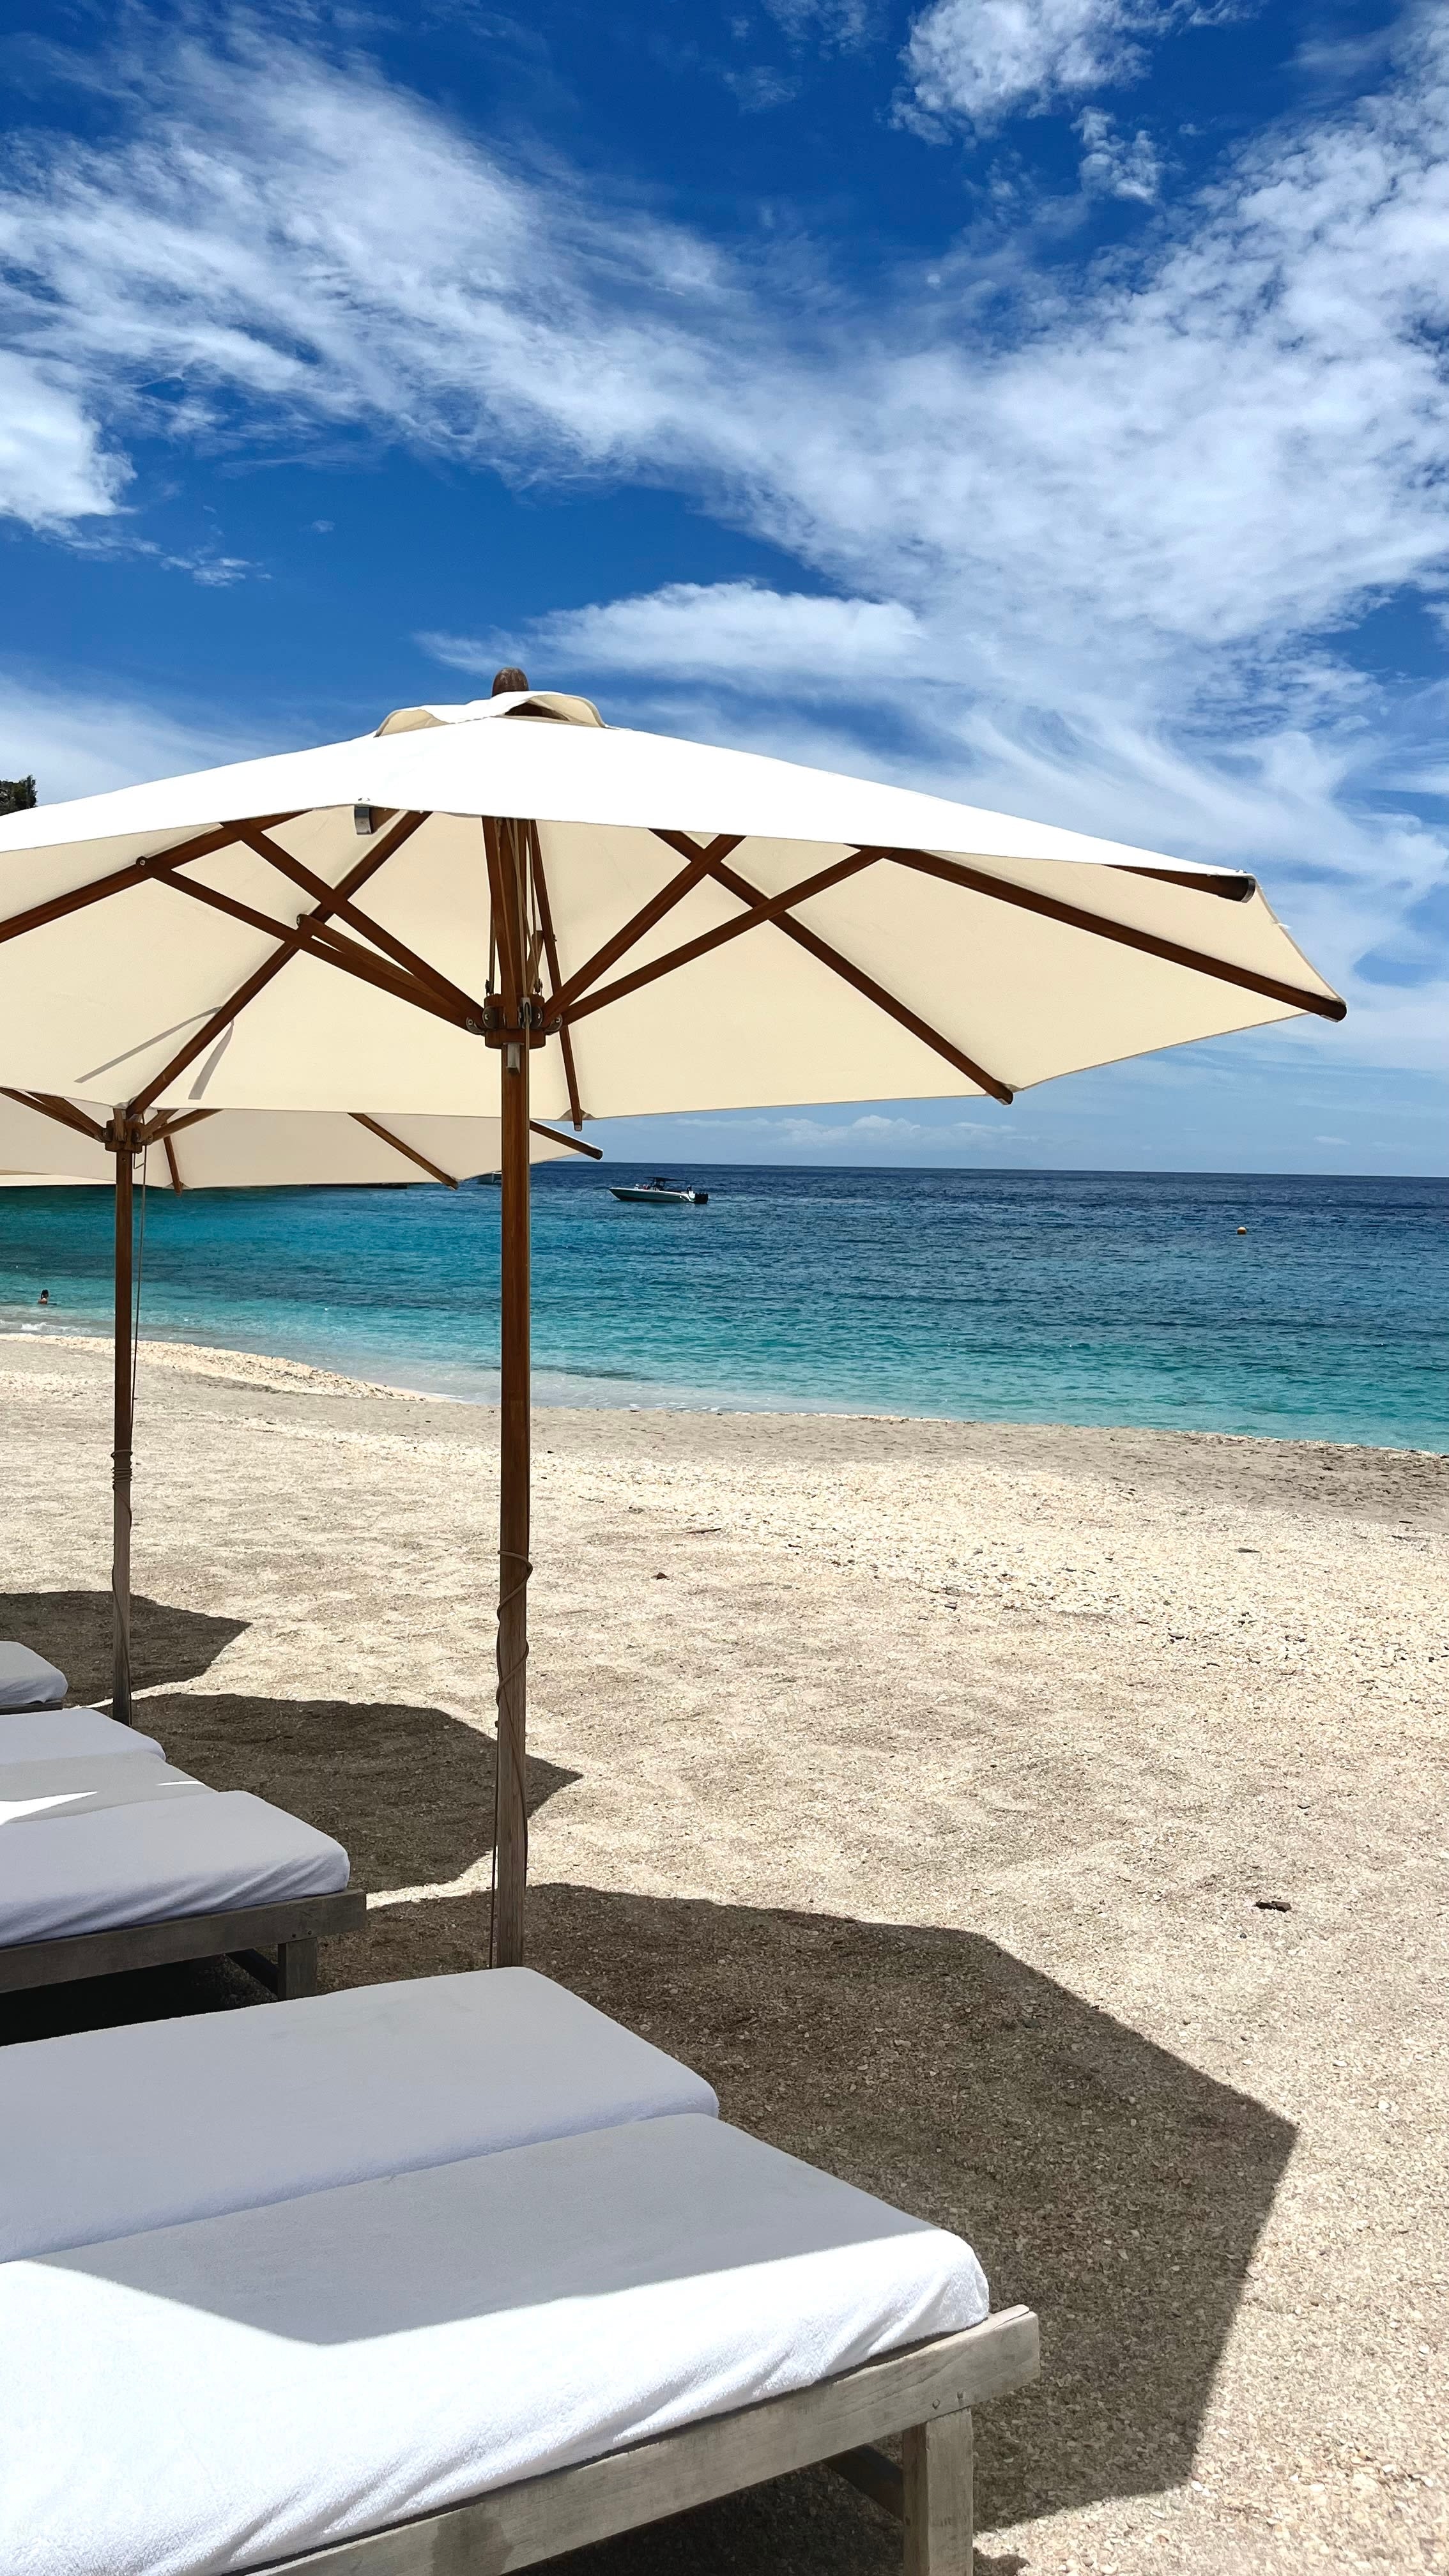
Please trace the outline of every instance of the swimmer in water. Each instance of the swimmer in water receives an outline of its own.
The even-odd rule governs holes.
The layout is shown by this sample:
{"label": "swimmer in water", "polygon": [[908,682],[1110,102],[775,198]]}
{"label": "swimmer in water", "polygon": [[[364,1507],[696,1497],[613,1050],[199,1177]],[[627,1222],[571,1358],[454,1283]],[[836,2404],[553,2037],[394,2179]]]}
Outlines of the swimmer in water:
{"label": "swimmer in water", "polygon": [[42,1289],[37,1300],[38,1305],[43,1306],[48,1306],[50,1302],[50,1298],[48,1289]]}

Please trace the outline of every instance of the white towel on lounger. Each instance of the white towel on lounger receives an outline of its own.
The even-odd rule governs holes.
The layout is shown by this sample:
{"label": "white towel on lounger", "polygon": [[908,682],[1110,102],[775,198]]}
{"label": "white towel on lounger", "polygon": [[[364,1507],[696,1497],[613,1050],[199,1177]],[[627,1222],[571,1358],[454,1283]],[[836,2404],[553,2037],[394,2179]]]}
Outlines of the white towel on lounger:
{"label": "white towel on lounger", "polygon": [[701,2077],[545,1977],[525,1968],[472,1972],[348,1989],[264,2009],[195,2015],[14,2045],[0,2053],[0,2262],[575,2133],[680,2113],[717,2114],[717,2096]]}
{"label": "white towel on lounger", "polygon": [[247,1792],[207,1792],[100,1810],[7,1833],[0,1882],[0,1946],[34,1943],[124,1926],[264,1905],[345,1888],[349,1874],[348,1855],[333,1839]]}
{"label": "white towel on lounger", "polygon": [[128,1758],[135,1755],[162,1756],[162,1747],[155,1739],[88,1706],[21,1713],[0,1712],[0,1772],[8,1763],[71,1758]]}
{"label": "white towel on lounger", "polygon": [[25,1711],[57,1705],[64,1699],[67,1686],[66,1675],[31,1649],[16,1641],[0,1640],[0,1711]]}
{"label": "white towel on lounger", "polygon": [[152,1802],[178,1794],[210,1795],[204,1784],[161,1759],[140,1761],[128,1754],[120,1758],[69,1758],[13,1762],[0,1766],[0,1828],[21,1824],[60,1822],[103,1809]]}
{"label": "white towel on lounger", "polygon": [[0,2344],[9,2365],[0,2423],[0,2563],[10,2576],[219,2576],[313,2549],[807,2385],[903,2345],[981,2321],[987,2288],[970,2247],[720,2123],[689,2116],[600,2131],[0,2267]]}

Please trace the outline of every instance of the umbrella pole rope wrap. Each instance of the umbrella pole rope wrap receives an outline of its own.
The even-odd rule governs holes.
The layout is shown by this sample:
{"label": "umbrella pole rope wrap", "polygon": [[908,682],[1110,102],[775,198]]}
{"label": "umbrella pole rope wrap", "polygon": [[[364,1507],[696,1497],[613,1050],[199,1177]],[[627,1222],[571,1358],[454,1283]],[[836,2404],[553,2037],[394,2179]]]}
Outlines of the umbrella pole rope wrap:
{"label": "umbrella pole rope wrap", "polygon": [[139,1353],[139,1338],[149,1175],[149,1143],[141,1152],[141,1179],[140,1214],[137,1239],[133,1296],[130,1383],[131,1410],[133,1424],[136,1399]]}

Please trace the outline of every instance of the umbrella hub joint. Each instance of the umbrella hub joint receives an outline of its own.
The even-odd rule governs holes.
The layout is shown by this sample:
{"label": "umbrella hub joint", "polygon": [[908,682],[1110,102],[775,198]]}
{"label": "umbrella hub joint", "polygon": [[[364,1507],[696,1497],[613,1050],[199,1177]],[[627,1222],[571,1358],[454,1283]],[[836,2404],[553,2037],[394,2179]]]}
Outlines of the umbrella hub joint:
{"label": "umbrella hub joint", "polygon": [[141,1152],[149,1140],[145,1132],[145,1121],[117,1110],[105,1123],[104,1141],[106,1150],[117,1155],[135,1155]]}
{"label": "umbrella hub joint", "polygon": [[545,1024],[545,1004],[542,994],[537,992],[520,1000],[516,1019],[511,1019],[504,1003],[498,996],[489,996],[485,1002],[482,1025],[485,1045],[497,1049],[525,1042],[532,1050],[546,1045],[548,1033]]}

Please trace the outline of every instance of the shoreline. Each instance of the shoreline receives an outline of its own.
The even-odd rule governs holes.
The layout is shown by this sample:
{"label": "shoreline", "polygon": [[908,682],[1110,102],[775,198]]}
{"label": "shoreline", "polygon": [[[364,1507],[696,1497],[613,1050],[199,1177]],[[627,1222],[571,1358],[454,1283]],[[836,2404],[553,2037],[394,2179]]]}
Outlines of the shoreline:
{"label": "shoreline", "polygon": [[[1208,1427],[1117,1422],[1079,1423],[1030,1416],[968,1416],[859,1410],[841,1407],[671,1401],[665,1397],[613,1403],[572,1403],[534,1392],[534,1415],[649,1417],[698,1422],[870,1424],[953,1432],[1039,1433],[1081,1437],[1223,1444],[1237,1449],[1323,1453],[1336,1456],[1442,1462],[1449,1470],[1449,1450],[1375,1442],[1347,1442],[1284,1434],[1226,1431]],[[361,1398],[452,1407],[491,1419],[497,1412],[497,1397],[466,1395],[451,1389],[425,1389],[357,1376],[310,1362],[205,1343],[142,1338],[137,1345],[138,1366],[271,1392],[292,1391],[340,1399]],[[0,1330],[0,1369],[7,1347],[111,1353],[111,1336],[24,1326]]]}

